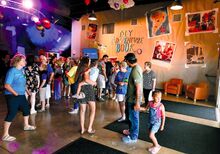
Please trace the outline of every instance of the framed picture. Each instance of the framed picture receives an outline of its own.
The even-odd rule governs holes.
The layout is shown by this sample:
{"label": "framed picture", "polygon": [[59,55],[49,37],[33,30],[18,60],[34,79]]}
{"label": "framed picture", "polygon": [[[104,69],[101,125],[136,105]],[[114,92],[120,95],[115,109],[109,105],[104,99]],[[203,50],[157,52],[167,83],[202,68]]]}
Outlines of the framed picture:
{"label": "framed picture", "polygon": [[158,10],[157,10],[147,13],[146,20],[147,18],[147,25],[148,33],[148,37],[150,38],[158,36],[170,34],[170,29],[168,17],[167,8],[162,8]]}
{"label": "framed picture", "polygon": [[180,14],[174,14],[173,16],[173,20],[171,21],[176,22],[181,22],[182,20],[182,15]]}
{"label": "framed picture", "polygon": [[175,52],[176,44],[171,42],[163,41],[156,41],[155,43],[154,52],[153,50],[153,55],[152,59],[158,60],[170,63],[172,59],[174,52]]}
{"label": "framed picture", "polygon": [[217,17],[218,9],[215,9],[211,10],[199,12],[191,13],[186,13],[186,30],[185,34],[187,35],[201,33],[210,33],[210,32],[214,33],[218,33],[217,22]]}
{"label": "framed picture", "polygon": [[89,24],[88,27],[87,35],[88,39],[95,39],[96,37],[97,28],[97,24]]}
{"label": "framed picture", "polygon": [[187,67],[192,66],[204,66],[205,64],[204,48],[200,45],[195,43],[187,43],[186,46],[186,65]]}

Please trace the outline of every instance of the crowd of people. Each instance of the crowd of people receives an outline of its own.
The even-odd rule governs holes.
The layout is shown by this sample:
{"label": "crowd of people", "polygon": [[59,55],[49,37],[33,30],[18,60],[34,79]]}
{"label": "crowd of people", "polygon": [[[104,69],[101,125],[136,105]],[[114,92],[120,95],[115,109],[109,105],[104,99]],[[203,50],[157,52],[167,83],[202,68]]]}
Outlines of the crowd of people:
{"label": "crowd of people", "polygon": [[[88,57],[83,57],[79,60],[73,59],[70,57],[66,58],[62,57],[60,58],[52,57],[49,60],[45,55],[41,55],[37,58],[33,55],[28,55],[16,54],[10,59],[10,68],[5,62],[9,62],[9,59],[5,60],[6,56],[1,58],[5,65],[5,73],[1,78],[1,82],[4,82],[4,92],[7,104],[8,111],[5,119],[2,140],[5,141],[12,141],[16,139],[15,137],[9,135],[9,130],[11,123],[19,109],[23,112],[24,120],[24,130],[35,130],[36,126],[29,125],[29,114],[36,114],[50,108],[51,93],[55,101],[59,101],[63,97],[67,99],[72,98],[73,105],[68,113],[72,114],[76,114],[79,112],[81,130],[81,134],[87,133],[94,134],[95,130],[93,127],[93,123],[95,119],[96,107],[96,102],[100,101],[104,102],[106,97],[102,97],[105,95],[119,103],[120,116],[117,122],[128,121],[129,129],[123,131],[122,141],[125,143],[136,143],[139,135],[139,111],[149,111],[149,136],[153,143],[153,146],[148,148],[149,152],[156,153],[160,150],[160,146],[157,141],[155,134],[159,129],[163,131],[165,122],[165,108],[161,102],[162,92],[155,90],[156,84],[156,76],[154,72],[151,68],[151,63],[145,61],[144,72],[137,62],[136,56],[132,53],[128,53],[123,61],[111,63],[108,59],[108,55],[104,55],[100,60],[92,60]],[[87,130],[85,127],[86,106],[89,105],[89,124]],[[146,105],[146,107],[141,107],[143,94]],[[39,95],[39,100],[37,99]]]}

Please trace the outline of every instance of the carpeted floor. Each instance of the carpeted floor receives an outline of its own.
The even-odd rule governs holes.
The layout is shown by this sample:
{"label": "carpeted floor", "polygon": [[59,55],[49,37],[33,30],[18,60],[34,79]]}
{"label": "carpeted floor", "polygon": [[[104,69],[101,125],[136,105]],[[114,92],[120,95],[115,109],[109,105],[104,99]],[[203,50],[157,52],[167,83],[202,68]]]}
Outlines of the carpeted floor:
{"label": "carpeted floor", "polygon": [[55,152],[53,153],[56,154],[125,154],[125,153],[120,151],[106,146],[92,141],[88,140],[84,138],[80,138],[75,141],[74,141],[67,145]]}
{"label": "carpeted floor", "polygon": [[[180,120],[178,120],[170,118],[166,118],[165,130],[162,132],[158,132],[157,136],[159,144],[165,147],[171,148],[184,153],[203,154],[219,154],[220,152],[220,145],[219,147],[220,139],[220,129],[216,128],[193,123]],[[148,136],[148,132],[147,125],[148,114],[144,113],[140,113],[140,126],[139,139],[146,141],[151,142]],[[119,123],[116,121],[106,126],[105,129],[108,129],[117,132],[121,133],[123,129],[127,129],[129,126],[125,123]]]}
{"label": "carpeted floor", "polygon": [[164,104],[166,111],[172,112],[185,115],[201,118],[211,120],[216,121],[216,113],[215,108],[209,107],[201,106],[190,104],[176,102],[165,100],[160,101]]}

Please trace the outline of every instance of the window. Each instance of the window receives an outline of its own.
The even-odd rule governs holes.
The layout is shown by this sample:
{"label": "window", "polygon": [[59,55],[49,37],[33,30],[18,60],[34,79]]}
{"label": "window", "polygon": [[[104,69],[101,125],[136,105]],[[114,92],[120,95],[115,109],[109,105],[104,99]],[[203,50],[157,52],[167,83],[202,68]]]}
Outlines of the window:
{"label": "window", "polygon": [[131,25],[137,25],[137,19],[135,18],[136,19],[131,19]]}
{"label": "window", "polygon": [[114,23],[109,23],[111,24],[103,24],[102,27],[102,34],[113,34],[114,32]]}

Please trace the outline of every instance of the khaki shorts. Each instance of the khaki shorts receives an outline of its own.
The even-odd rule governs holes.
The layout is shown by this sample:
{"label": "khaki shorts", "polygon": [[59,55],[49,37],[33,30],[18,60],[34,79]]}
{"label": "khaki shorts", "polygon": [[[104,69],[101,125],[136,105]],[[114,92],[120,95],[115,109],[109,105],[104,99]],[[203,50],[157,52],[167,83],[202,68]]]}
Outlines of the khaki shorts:
{"label": "khaki shorts", "polygon": [[97,81],[97,88],[105,88],[106,87],[106,83],[104,75],[99,74]]}
{"label": "khaki shorts", "polygon": [[125,100],[125,95],[121,94],[116,94],[116,98],[118,102],[124,102]]}
{"label": "khaki shorts", "polygon": [[47,84],[46,89],[46,99],[52,98],[51,97],[51,89],[50,84]]}
{"label": "khaki shorts", "polygon": [[40,97],[40,101],[45,101],[46,99],[46,87],[42,88],[41,87],[39,91]]}

